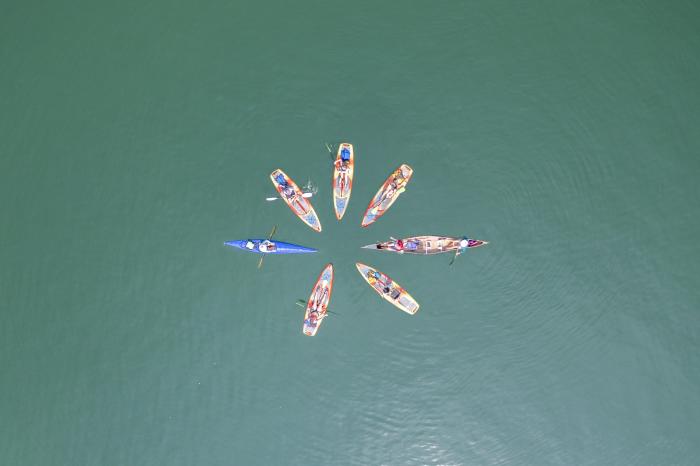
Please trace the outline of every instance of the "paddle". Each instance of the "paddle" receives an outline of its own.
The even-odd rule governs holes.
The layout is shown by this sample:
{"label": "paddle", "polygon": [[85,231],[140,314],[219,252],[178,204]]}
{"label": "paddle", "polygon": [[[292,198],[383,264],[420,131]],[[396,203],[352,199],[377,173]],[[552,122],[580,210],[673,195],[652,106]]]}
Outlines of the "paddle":
{"label": "paddle", "polygon": [[336,156],[335,158],[334,152],[332,146],[327,143],[325,143],[325,145],[328,151],[332,161],[335,162]]}
{"label": "paddle", "polygon": [[[466,251],[467,247],[463,248],[461,247],[457,249],[454,256],[449,264],[449,266],[452,266],[456,259],[459,255]],[[468,239],[466,236],[462,238],[464,239]]]}
{"label": "paddle", "polygon": [[[314,194],[313,192],[306,192],[302,194],[302,197],[307,198],[311,198]],[[272,201],[277,200],[282,198],[278,197],[269,197],[265,199],[267,200],[265,201]]]}
{"label": "paddle", "polygon": [[[318,188],[314,185],[310,179],[308,179],[306,185],[302,188],[304,192],[304,194],[303,192],[304,197],[311,197],[311,195],[314,195],[318,193]],[[309,196],[305,196],[306,194],[310,194]]]}
{"label": "paddle", "polygon": [[[297,305],[305,309],[307,305],[307,301],[303,299],[298,299],[296,303],[296,305]],[[326,311],[327,314],[340,315],[338,313],[327,310]]]}

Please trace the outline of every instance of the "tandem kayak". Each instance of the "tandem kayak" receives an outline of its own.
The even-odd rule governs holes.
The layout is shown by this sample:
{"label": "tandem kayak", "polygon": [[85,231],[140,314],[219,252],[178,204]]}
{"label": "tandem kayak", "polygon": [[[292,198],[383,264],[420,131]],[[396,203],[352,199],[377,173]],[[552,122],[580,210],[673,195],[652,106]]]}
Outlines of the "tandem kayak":
{"label": "tandem kayak", "polygon": [[474,248],[488,244],[487,241],[472,239],[465,237],[459,238],[435,236],[417,236],[397,240],[393,238],[388,241],[363,246],[363,248],[394,252],[401,254],[405,253],[427,255],[448,252],[457,252],[461,253],[468,249]]}
{"label": "tandem kayak", "polygon": [[406,313],[413,315],[418,311],[419,305],[414,298],[397,283],[384,274],[371,267],[361,263],[355,263],[358,271],[369,285],[383,298]]}
{"label": "tandem kayak", "polygon": [[316,231],[321,232],[322,228],[318,217],[310,202],[304,197],[302,191],[291,178],[290,178],[280,169],[276,169],[270,175],[271,180],[280,196],[295,214],[310,227]]}
{"label": "tandem kayak", "polygon": [[370,202],[364,215],[361,226],[366,227],[373,223],[382,216],[405,190],[405,188],[413,173],[413,169],[405,164],[403,164],[391,174],[383,184]]}
{"label": "tandem kayak", "polygon": [[327,315],[327,307],[330,301],[332,291],[334,274],[333,264],[329,263],[325,267],[319,276],[313,288],[307,303],[303,325],[303,333],[308,336],[315,336],[323,320]]}
{"label": "tandem kayak", "polygon": [[354,152],[353,145],[348,143],[341,143],[338,148],[336,159],[334,163],[333,184],[333,203],[337,219],[341,220],[344,214],[350,199],[353,181],[354,165]]}
{"label": "tandem kayak", "polygon": [[277,241],[272,241],[264,239],[249,239],[247,240],[238,240],[228,241],[224,243],[225,245],[251,252],[262,254],[292,254],[313,253],[318,251],[315,249],[289,243]]}

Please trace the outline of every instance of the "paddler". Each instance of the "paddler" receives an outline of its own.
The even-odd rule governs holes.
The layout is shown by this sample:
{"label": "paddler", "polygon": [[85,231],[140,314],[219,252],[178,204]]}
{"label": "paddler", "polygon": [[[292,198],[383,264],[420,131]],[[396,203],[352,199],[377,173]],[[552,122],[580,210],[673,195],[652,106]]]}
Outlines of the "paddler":
{"label": "paddler", "polygon": [[282,189],[281,188],[281,192],[289,203],[291,205],[297,203],[297,209],[304,214],[308,212],[308,209],[302,204],[301,199],[299,195],[294,188],[289,185],[286,178],[280,172],[275,178],[275,179]]}
{"label": "paddler", "polygon": [[281,192],[285,195],[285,197],[291,201],[294,201],[294,199],[297,195],[295,191],[292,187],[288,185],[286,178],[281,173],[276,176],[276,180],[281,187],[282,188]]}
{"label": "paddler", "polygon": [[377,281],[379,279],[379,275],[378,272],[374,271],[368,270],[367,274],[366,274],[368,282],[373,286]]}
{"label": "paddler", "polygon": [[318,312],[317,311],[313,311],[309,313],[309,317],[304,321],[304,325],[314,328],[316,327],[317,323],[318,316]]}
{"label": "paddler", "polygon": [[335,166],[339,173],[337,180],[337,188],[340,190],[342,196],[344,189],[347,184],[347,171],[349,166],[350,160],[350,152],[348,148],[343,148],[340,153],[340,158],[334,162]]}
{"label": "paddler", "polygon": [[348,148],[343,148],[340,153],[340,159],[335,160],[335,165],[338,170],[342,172],[347,170],[350,160],[350,152]]}
{"label": "paddler", "polygon": [[326,289],[319,287],[316,292],[314,298],[312,299],[310,309],[317,313],[319,305],[324,301],[327,294],[327,289]]}
{"label": "paddler", "polygon": [[379,272],[371,270],[367,272],[367,279],[370,285],[374,287],[377,283],[381,286],[386,286],[380,281],[381,276]]}
{"label": "paddler", "polygon": [[407,181],[403,174],[402,170],[398,169],[394,174],[394,176],[391,182],[380,198],[375,204],[372,210],[373,212],[377,210],[386,200],[390,200],[392,198],[397,194],[402,193],[405,189],[404,187]]}
{"label": "paddler", "polygon": [[260,252],[267,253],[272,252],[276,250],[276,245],[272,242],[268,240],[264,240],[266,241],[261,242],[259,246],[259,248]]}

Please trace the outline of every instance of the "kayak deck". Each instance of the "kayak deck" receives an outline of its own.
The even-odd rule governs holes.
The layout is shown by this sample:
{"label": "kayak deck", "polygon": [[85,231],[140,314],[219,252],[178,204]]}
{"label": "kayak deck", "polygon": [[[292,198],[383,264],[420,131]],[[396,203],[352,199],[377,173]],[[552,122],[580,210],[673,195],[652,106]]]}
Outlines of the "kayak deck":
{"label": "kayak deck", "polygon": [[369,266],[358,262],[356,265],[358,271],[369,285],[384,299],[403,311],[413,316],[420,307],[416,300],[397,283],[384,274]]}
{"label": "kayak deck", "polygon": [[[272,182],[280,196],[294,213],[305,223],[314,230],[318,232],[322,232],[322,227],[319,219],[312,205],[303,195],[302,191],[293,180],[289,177],[280,169],[276,169],[270,175]],[[282,178],[284,183],[279,182]]]}
{"label": "kayak deck", "polygon": [[387,241],[364,246],[362,248],[380,250],[390,252],[427,255],[436,254],[447,252],[453,252],[473,248],[489,244],[486,241],[471,239],[465,237],[461,238],[434,236],[416,236],[397,240],[393,239]]}
{"label": "kayak deck", "polygon": [[313,288],[307,303],[303,325],[303,334],[309,336],[315,336],[323,320],[327,315],[327,307],[330,301],[332,291],[334,274],[333,266],[330,262],[325,267],[319,276]]}
{"label": "kayak deck", "polygon": [[[352,187],[354,171],[354,152],[353,145],[349,143],[341,143],[338,148],[336,159],[334,163],[333,184],[333,202],[336,218],[341,220],[345,212],[350,199]],[[349,160],[343,163],[342,156],[344,151],[349,152]]]}
{"label": "kayak deck", "polygon": [[363,217],[361,226],[366,227],[372,224],[383,215],[393,204],[404,190],[413,174],[413,169],[406,164],[403,164],[391,174],[377,192],[370,202]]}

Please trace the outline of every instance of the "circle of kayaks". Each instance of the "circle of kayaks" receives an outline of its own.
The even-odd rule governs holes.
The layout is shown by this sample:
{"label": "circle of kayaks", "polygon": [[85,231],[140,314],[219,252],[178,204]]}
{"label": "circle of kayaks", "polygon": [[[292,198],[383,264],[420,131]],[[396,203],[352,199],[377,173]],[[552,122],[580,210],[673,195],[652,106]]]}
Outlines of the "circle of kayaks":
{"label": "circle of kayaks", "polygon": [[[401,239],[390,238],[386,241],[366,245],[361,248],[404,254],[429,255],[443,253],[455,253],[452,261],[464,251],[488,244],[488,242],[465,237],[423,236],[414,236]],[[306,304],[302,332],[306,336],[315,336],[328,314],[334,279],[333,263],[329,263],[322,270],[312,288],[308,301],[299,300],[298,305]],[[270,178],[280,197],[296,216],[316,232],[322,232],[321,223],[309,199],[314,193],[304,193],[293,180],[279,167],[270,174]],[[332,179],[332,195],[334,211],[338,222],[343,218],[350,200],[354,176],[354,146],[349,143],[340,143],[337,148]],[[361,227],[368,227],[384,215],[404,191],[413,174],[413,170],[408,164],[402,164],[389,175],[370,202],[362,218]],[[367,284],[385,300],[409,315],[415,315],[420,305],[407,291],[391,278],[373,267],[357,262],[356,268]],[[253,239],[226,241],[225,245],[264,256],[270,254],[301,254],[318,252],[315,249],[291,243],[272,240],[276,226],[267,239]],[[258,266],[262,265],[262,256]],[[266,198],[273,201],[277,198]]]}

